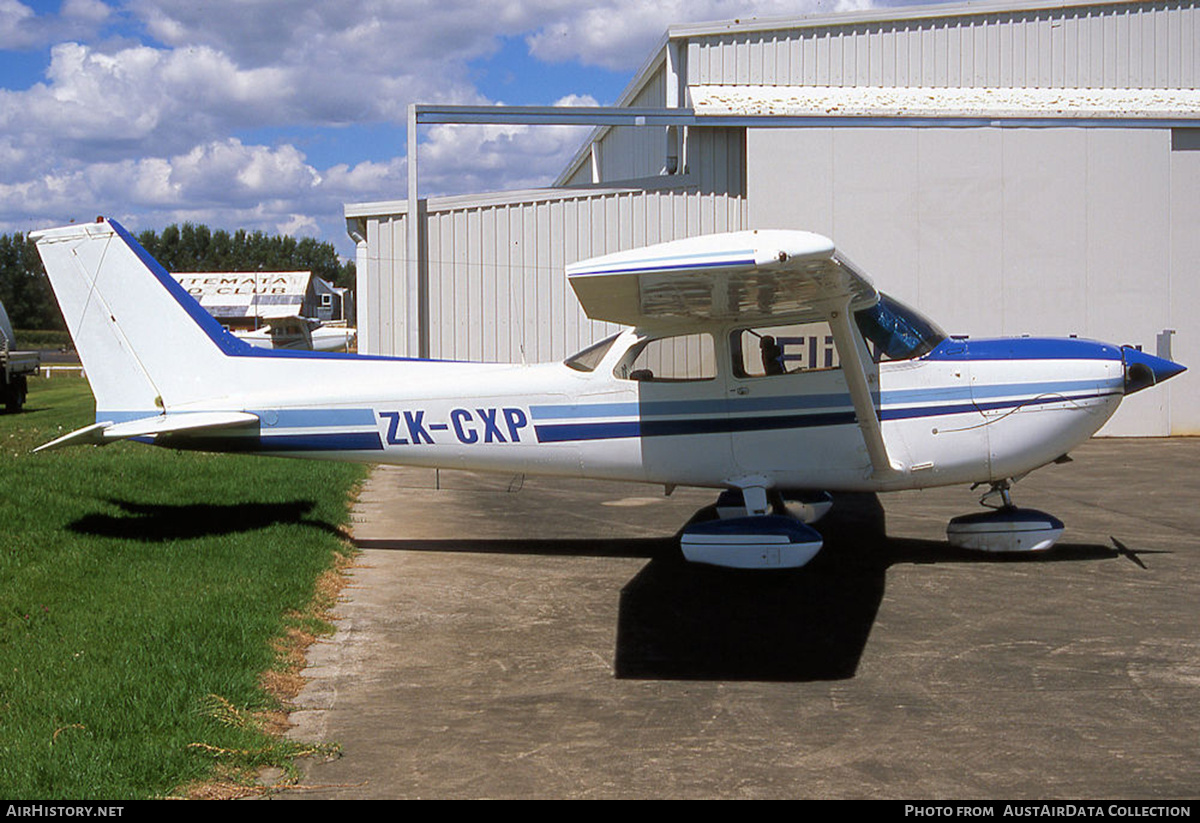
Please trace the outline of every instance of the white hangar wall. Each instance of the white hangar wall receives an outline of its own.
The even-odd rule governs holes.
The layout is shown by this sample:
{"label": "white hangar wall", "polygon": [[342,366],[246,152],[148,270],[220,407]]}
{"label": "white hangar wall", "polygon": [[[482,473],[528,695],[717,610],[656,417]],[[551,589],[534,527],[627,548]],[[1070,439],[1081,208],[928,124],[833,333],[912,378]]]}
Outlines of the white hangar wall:
{"label": "white hangar wall", "polygon": [[[1007,2],[878,9],[843,14],[672,27],[617,103],[630,108],[695,108],[696,124],[686,128],[598,127],[550,190],[429,200],[425,206],[421,305],[430,356],[481,360],[558,359],[609,332],[583,317],[561,271],[566,262],[646,243],[745,227],[798,227],[827,233],[885,289],[920,306],[955,334],[1079,334],[1158,351],[1163,330],[1174,329],[1172,356],[1193,369],[1160,389],[1129,398],[1105,434],[1200,434],[1200,139],[1200,107],[1191,101],[1200,85],[1200,15],[1196,0],[1134,3]],[[363,238],[359,253],[360,346],[372,353],[405,354],[405,203],[348,205],[347,218]],[[1047,89],[1115,90],[1123,102],[1079,125],[948,127],[943,119],[979,113],[953,109],[946,101],[972,99],[956,91],[988,90],[1021,106],[1045,106]],[[945,92],[918,125],[871,123],[886,89]],[[832,92],[849,90],[869,103],[858,122],[819,123]],[[1160,98],[1184,101],[1177,128],[1130,123],[1146,113],[1139,103]],[[1043,117],[1054,112],[1031,109],[1002,117]]]}
{"label": "white hangar wall", "polygon": [[[494,362],[538,362],[562,359],[617,330],[615,325],[590,321],[583,313],[565,277],[564,265],[592,256],[694,235],[737,230],[744,226],[745,187],[742,131],[711,129],[694,135],[692,151],[702,159],[695,174],[657,177],[641,181],[586,188],[565,188],[430,199],[422,202],[421,303],[429,357]],[[347,205],[346,216],[358,236],[359,344],[362,353],[413,356],[406,349],[406,201]]]}
{"label": "white hangar wall", "polygon": [[[632,180],[661,175],[665,168],[666,140],[663,128],[629,127],[610,127],[601,131],[602,137],[594,144],[586,163],[579,166],[572,178],[562,182],[566,185],[584,185],[606,181]],[[662,108],[666,106],[666,89],[665,68],[659,68],[647,76],[642,87],[620,105],[633,108]],[[742,143],[738,134],[737,143]]]}
{"label": "white hangar wall", "polygon": [[[1200,139],[1200,131],[1140,128],[891,128],[749,129],[747,140],[747,224],[758,228],[799,227],[827,234],[885,290],[926,310],[951,333],[986,335],[1070,335],[1138,345],[1155,353],[1162,331],[1174,328],[1173,357],[1184,363],[1200,364],[1200,325],[1197,321],[1200,206]],[[1196,380],[1187,373],[1161,389],[1131,398],[1105,430],[1107,434],[1200,433],[1200,400]]]}

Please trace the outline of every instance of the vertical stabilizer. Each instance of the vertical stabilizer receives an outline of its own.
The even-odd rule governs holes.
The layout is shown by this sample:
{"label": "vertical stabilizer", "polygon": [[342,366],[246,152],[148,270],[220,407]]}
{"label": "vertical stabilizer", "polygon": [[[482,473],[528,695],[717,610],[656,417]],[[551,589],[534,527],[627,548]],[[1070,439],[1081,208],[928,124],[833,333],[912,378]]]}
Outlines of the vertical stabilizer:
{"label": "vertical stabilizer", "polygon": [[74,225],[32,234],[97,401],[97,417],[113,420],[149,415],[223,394],[217,388],[227,374],[227,355],[239,352],[246,345],[229,334],[116,222],[99,221],[93,224]]}

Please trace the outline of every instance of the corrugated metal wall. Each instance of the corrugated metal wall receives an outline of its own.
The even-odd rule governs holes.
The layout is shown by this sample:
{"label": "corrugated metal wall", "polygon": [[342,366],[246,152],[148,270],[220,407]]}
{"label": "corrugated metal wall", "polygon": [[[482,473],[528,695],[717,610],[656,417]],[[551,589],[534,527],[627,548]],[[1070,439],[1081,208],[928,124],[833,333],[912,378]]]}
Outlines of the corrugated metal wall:
{"label": "corrugated metal wall", "polygon": [[[1194,88],[1200,85],[1200,11],[1192,0],[1184,2],[1113,3],[958,14],[952,5],[906,18],[900,9],[895,20],[711,33],[690,33],[678,38],[687,45],[681,67],[687,86],[716,84],[798,86],[1053,88]],[[599,142],[600,181],[616,181],[659,174],[666,160],[663,130],[614,128],[604,131]],[[661,66],[630,99],[627,105],[651,108],[666,105],[666,71]],[[570,185],[592,182],[592,167],[586,162],[571,175]]]}
{"label": "corrugated metal wall", "polygon": [[[633,127],[615,127],[609,129],[600,143],[600,177],[598,183],[651,177],[663,173],[666,151],[665,128]],[[664,69],[658,69],[629,104],[631,108],[661,108],[665,106]]]}
{"label": "corrugated metal wall", "polygon": [[[426,296],[429,357],[496,362],[558,360],[613,332],[617,327],[585,318],[564,274],[565,265],[587,257],[688,236],[741,229],[745,221],[744,131],[721,129],[697,135],[695,150],[703,160],[704,174],[647,181],[647,187],[595,189],[551,189],[494,196],[432,199],[426,205]],[[406,215],[402,202],[371,212],[347,210],[365,224],[366,247],[359,266],[360,352],[376,354],[405,354],[405,297]]]}
{"label": "corrugated metal wall", "polygon": [[1149,2],[997,12],[984,14],[746,32],[689,37],[687,53],[688,85],[737,84],[842,86],[1195,88],[1200,80],[1200,15],[1192,2]]}

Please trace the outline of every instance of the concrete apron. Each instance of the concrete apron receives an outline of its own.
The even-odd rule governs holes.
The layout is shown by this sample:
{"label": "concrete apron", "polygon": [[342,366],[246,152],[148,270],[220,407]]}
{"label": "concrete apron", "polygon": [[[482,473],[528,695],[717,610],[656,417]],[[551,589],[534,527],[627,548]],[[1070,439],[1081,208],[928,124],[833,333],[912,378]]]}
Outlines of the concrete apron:
{"label": "concrete apron", "polygon": [[[660,487],[383,468],[375,470],[354,511],[354,532],[363,550],[339,609],[338,634],[312,648],[292,737],[342,745],[340,759],[301,761],[304,788],[281,793],[281,798],[997,798],[1010,799],[1195,798],[1200,750],[1200,587],[1200,439],[1093,441],[1074,453],[1075,463],[1042,468],[1014,487],[1016,503],[1054,513],[1068,525],[1061,544],[1041,556],[1005,559],[953,550],[943,539],[948,518],[977,510],[978,493],[960,489],[839,497],[833,514],[819,525],[827,546],[808,567],[791,573],[736,572],[683,564],[672,536],[696,510],[716,499],[712,491],[682,489],[665,499]],[[1133,550],[1142,565],[1115,550],[1112,536]]]}

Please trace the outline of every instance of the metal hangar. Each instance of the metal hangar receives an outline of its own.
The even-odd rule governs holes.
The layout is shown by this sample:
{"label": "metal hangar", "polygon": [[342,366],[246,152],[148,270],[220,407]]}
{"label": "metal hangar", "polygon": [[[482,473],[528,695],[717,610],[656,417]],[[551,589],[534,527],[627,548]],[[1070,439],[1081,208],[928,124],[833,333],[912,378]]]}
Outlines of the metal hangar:
{"label": "metal hangar", "polygon": [[[1002,1],[672,26],[612,109],[409,107],[410,192],[407,200],[346,205],[347,228],[357,243],[360,352],[456,359],[533,362],[563,358],[614,330],[584,317],[562,273],[565,265],[587,257],[677,238],[744,228],[798,228],[827,235],[886,291],[925,310],[952,333],[981,335],[1077,335],[1130,343],[1194,367],[1168,386],[1130,398],[1102,434],[1156,436],[1200,433],[1200,96],[1200,13],[1194,0],[1151,2]],[[505,112],[513,123],[569,122],[595,125],[590,137],[550,188],[417,200],[416,125],[435,122],[495,122]]]}

